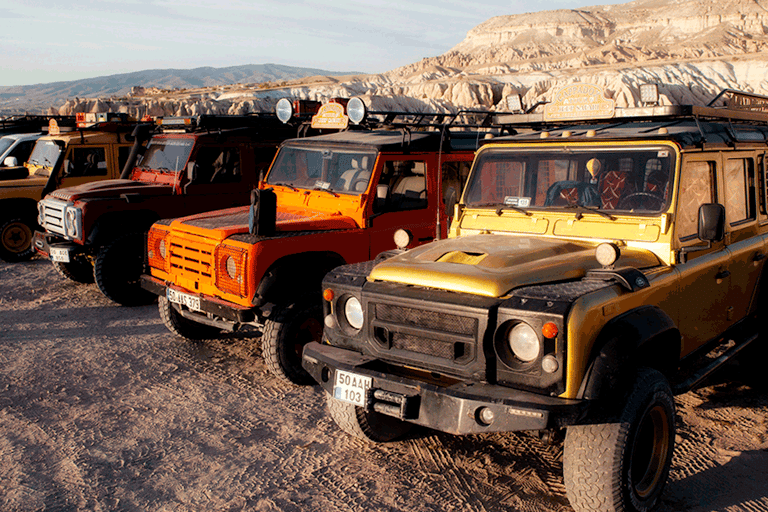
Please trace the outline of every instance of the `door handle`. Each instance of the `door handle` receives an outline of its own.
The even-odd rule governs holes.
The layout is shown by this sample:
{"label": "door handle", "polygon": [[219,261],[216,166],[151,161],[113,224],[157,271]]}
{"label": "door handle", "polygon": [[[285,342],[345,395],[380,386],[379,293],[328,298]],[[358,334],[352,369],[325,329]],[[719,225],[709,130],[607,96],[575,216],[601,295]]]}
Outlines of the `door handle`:
{"label": "door handle", "polygon": [[766,258],[766,254],[759,252],[757,253],[756,253],[753,259],[754,262],[758,262],[761,261]]}
{"label": "door handle", "polygon": [[724,270],[719,272],[715,275],[716,279],[722,279],[726,278],[731,275],[730,271],[726,270]]}

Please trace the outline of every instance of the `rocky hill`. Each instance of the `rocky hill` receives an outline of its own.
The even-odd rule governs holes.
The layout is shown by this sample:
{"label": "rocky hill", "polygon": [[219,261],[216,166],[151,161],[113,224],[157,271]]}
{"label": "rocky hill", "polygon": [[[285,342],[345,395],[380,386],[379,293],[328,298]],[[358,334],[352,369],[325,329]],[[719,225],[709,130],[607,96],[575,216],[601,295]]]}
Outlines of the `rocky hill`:
{"label": "rocky hill", "polygon": [[606,88],[620,106],[637,105],[638,84],[659,83],[664,103],[708,102],[720,90],[730,87],[768,96],[768,0],[637,0],[623,4],[495,17],[471,29],[464,40],[446,53],[378,75],[314,76],[281,83],[240,84],[171,92],[154,89],[135,90],[131,97],[95,100],[71,99],[55,110],[62,113],[85,110],[120,109],[139,115],[171,115],[203,113],[241,113],[271,109],[278,98],[286,97],[324,100],[331,97],[362,95],[374,109],[397,108],[444,111],[460,108],[502,108],[502,101],[509,93],[521,93],[526,106],[549,98],[558,88],[573,82],[593,82]]}

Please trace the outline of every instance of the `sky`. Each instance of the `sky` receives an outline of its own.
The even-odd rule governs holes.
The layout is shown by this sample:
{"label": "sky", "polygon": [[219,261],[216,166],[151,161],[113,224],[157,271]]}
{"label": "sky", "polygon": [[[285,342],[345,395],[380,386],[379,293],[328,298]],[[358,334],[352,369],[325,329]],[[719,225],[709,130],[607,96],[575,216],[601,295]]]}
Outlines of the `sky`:
{"label": "sky", "polygon": [[206,66],[219,67],[269,63],[342,72],[379,73],[444,53],[463,40],[469,30],[492,17],[544,10],[569,9],[592,5],[623,3],[627,1],[551,0],[542,5],[526,0],[485,0],[481,2],[466,0],[99,0],[0,0],[0,86],[27,85],[81,79],[151,69],[177,68],[188,69]]}

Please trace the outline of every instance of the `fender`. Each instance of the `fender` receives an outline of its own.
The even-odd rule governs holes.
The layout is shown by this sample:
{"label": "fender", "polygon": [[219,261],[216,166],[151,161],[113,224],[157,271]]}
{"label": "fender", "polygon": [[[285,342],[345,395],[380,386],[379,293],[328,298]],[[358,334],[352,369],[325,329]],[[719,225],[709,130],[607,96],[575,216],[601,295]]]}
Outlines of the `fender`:
{"label": "fender", "polygon": [[296,297],[298,288],[305,288],[311,293],[313,289],[320,296],[322,279],[328,271],[346,263],[341,255],[331,252],[308,252],[299,254],[286,256],[274,262],[264,275],[258,286],[252,302],[255,306],[260,306],[269,302],[276,303],[285,303],[288,297]]}
{"label": "fender", "polygon": [[622,391],[632,380],[637,368],[643,366],[654,368],[667,375],[676,369],[679,358],[681,342],[680,333],[672,319],[662,310],[655,306],[643,306],[611,319],[603,328],[594,347],[590,363],[579,391],[579,398],[590,399],[603,398]]}

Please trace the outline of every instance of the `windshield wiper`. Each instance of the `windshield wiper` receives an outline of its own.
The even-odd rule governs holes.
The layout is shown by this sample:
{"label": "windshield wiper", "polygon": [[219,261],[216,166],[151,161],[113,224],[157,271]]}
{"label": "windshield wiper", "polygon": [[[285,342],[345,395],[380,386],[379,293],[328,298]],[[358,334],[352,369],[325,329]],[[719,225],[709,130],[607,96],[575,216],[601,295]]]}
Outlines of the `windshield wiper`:
{"label": "windshield wiper", "polygon": [[339,194],[338,194],[333,191],[332,190],[318,187],[314,187],[314,190],[319,191],[327,192],[335,197],[340,197]]}
{"label": "windshield wiper", "polygon": [[580,210],[576,215],[576,219],[580,221],[583,212],[596,213],[602,216],[607,218],[612,221],[616,220],[616,218],[604,211],[595,206],[589,206],[578,203],[572,203],[564,206],[564,208],[570,209],[579,208]]}
{"label": "windshield wiper", "polygon": [[275,182],[273,183],[267,183],[269,184],[286,187],[294,191],[298,192],[300,190],[299,189],[288,183]]}
{"label": "windshield wiper", "polygon": [[467,207],[475,208],[476,207],[482,208],[483,207],[496,207],[496,214],[500,216],[504,210],[512,210],[526,215],[531,217],[532,213],[522,207],[493,202],[489,203],[483,203],[479,204],[467,205]]}

